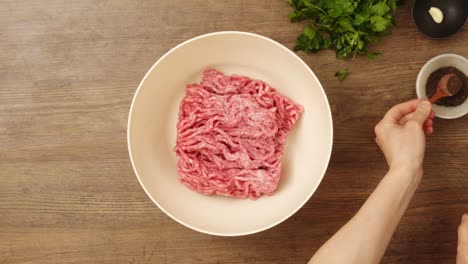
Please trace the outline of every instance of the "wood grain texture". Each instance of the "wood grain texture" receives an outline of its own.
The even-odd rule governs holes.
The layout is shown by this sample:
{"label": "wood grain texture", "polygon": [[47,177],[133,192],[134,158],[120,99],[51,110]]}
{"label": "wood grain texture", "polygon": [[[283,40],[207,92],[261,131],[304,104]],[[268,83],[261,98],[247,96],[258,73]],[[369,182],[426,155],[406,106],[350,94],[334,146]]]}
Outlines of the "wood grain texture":
{"label": "wood grain texture", "polygon": [[[126,145],[126,122],[131,98],[140,80],[155,60],[181,41],[204,33],[225,30],[237,30],[255,32],[274,39],[291,48],[303,25],[289,23],[287,17],[290,8],[285,1],[213,0],[90,0],[72,1],[54,0],[32,1],[0,0],[0,193],[0,263],[305,263],[319,246],[353,215],[384,175],[387,166],[374,143],[373,127],[385,111],[394,104],[415,97],[414,85],[418,71],[427,60],[436,55],[448,52],[468,56],[468,34],[464,31],[446,40],[431,40],[420,34],[412,23],[409,4],[399,7],[396,16],[397,27],[374,48],[386,52],[373,62],[360,57],[351,63],[351,73],[345,82],[339,83],[333,75],[335,71],[346,66],[348,62],[336,60],[331,50],[311,55],[299,54],[319,77],[329,97],[334,117],[335,135],[333,155],[327,174],[316,194],[299,212],[279,226],[258,234],[235,238],[214,237],[198,233],[177,224],[152,204],[139,185],[129,163]],[[389,247],[383,263],[455,263],[456,230],[461,214],[468,211],[468,116],[456,120],[435,120],[435,135],[428,140],[425,176]]]}

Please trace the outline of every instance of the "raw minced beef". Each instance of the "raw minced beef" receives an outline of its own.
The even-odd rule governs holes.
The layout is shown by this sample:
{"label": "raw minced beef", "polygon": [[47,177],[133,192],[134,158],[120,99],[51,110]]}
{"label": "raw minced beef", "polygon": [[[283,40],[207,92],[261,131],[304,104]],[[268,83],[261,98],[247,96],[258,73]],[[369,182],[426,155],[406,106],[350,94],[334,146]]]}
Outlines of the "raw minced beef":
{"label": "raw minced beef", "polygon": [[212,194],[242,198],[256,199],[264,194],[271,195],[275,190],[281,177],[281,159],[288,134],[303,111],[302,107],[279,93],[265,82],[244,76],[234,75],[228,76],[214,69],[209,69],[204,72],[202,82],[186,85],[186,94],[181,103],[179,112],[177,128],[177,137],[175,150],[179,158],[177,166],[180,181],[193,190],[208,195]]}

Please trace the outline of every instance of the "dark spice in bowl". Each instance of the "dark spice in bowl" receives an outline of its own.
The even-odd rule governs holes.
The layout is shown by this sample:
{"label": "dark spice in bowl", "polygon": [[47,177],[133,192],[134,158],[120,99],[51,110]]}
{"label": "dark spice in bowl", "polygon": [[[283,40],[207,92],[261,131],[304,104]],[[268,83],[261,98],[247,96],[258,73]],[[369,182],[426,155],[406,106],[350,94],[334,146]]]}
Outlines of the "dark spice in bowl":
{"label": "dark spice in bowl", "polygon": [[436,92],[439,81],[444,75],[449,74],[455,74],[459,76],[462,81],[462,85],[458,93],[457,93],[452,96],[439,99],[436,103],[437,105],[448,106],[456,106],[460,105],[464,103],[468,96],[468,79],[466,75],[455,67],[444,67],[432,72],[427,81],[426,88],[426,94],[428,98],[432,97]]}

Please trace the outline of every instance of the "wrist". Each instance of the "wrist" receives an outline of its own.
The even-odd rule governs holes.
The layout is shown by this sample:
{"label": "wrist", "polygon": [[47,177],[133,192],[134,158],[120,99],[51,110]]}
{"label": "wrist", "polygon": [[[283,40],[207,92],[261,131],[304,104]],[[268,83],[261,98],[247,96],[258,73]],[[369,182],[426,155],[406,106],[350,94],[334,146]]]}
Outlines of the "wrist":
{"label": "wrist", "polygon": [[394,165],[390,166],[389,173],[393,175],[397,175],[404,178],[409,178],[418,182],[418,184],[423,175],[423,169],[421,165],[420,166],[416,166],[409,164],[410,165],[399,164],[398,165]]}
{"label": "wrist", "polygon": [[397,158],[392,160],[389,164],[390,170],[393,171],[397,171],[403,173],[422,176],[423,171],[422,168],[422,162],[417,160],[418,159],[411,159],[400,157],[402,158]]}

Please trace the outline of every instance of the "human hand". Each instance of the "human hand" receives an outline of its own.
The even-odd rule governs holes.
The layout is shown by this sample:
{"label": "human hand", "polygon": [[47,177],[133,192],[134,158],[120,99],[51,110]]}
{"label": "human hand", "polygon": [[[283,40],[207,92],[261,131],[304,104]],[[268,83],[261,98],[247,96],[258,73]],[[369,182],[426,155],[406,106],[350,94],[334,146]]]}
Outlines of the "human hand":
{"label": "human hand", "polygon": [[422,163],[424,158],[425,146],[425,136],[433,133],[433,119],[436,115],[431,109],[432,105],[428,101],[421,99],[415,99],[395,106],[390,109],[379,123],[375,126],[376,141],[383,153],[391,170],[394,169],[401,169],[408,170],[412,172],[422,172]]}
{"label": "human hand", "polygon": [[458,241],[457,256],[457,260],[456,264],[468,264],[468,214],[464,214],[466,215],[463,215],[461,223],[458,229]]}

